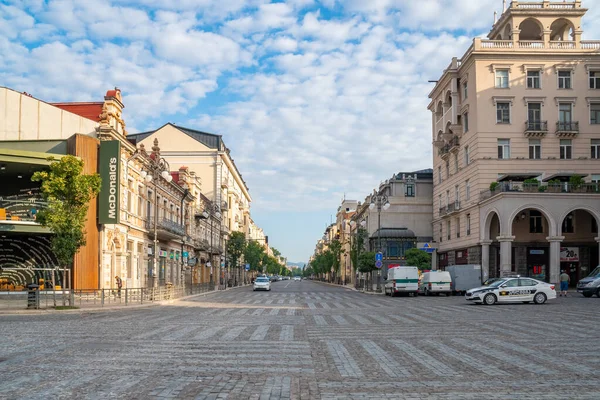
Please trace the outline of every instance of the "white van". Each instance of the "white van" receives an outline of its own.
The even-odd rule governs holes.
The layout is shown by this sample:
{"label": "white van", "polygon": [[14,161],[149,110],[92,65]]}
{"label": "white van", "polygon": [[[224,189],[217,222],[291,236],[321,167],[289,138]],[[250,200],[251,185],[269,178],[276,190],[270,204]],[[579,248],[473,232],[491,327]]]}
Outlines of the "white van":
{"label": "white van", "polygon": [[430,295],[434,294],[438,295],[443,292],[447,296],[451,295],[452,290],[451,284],[452,282],[451,277],[449,272],[445,271],[432,271],[423,273],[420,284],[419,289],[420,293],[426,295]]}
{"label": "white van", "polygon": [[394,296],[398,293],[408,293],[417,296],[419,287],[418,286],[419,276],[417,267],[407,266],[399,266],[388,269],[388,277],[386,281],[384,290],[386,295]]}

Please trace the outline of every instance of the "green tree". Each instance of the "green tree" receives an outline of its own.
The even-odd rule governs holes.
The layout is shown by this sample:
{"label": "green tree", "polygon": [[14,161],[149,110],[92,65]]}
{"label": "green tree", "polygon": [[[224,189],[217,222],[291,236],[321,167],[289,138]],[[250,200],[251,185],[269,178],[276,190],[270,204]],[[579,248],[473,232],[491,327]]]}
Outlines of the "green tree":
{"label": "green tree", "polygon": [[351,259],[352,265],[353,263],[355,269],[358,269],[357,262],[357,255],[363,251],[365,243],[368,233],[365,228],[359,227],[356,235],[352,243],[350,253]]}
{"label": "green tree", "polygon": [[242,257],[244,255],[245,251],[247,245],[244,233],[235,231],[230,234],[229,240],[227,244],[227,254],[230,261],[230,265],[234,268],[238,268]]}
{"label": "green tree", "polygon": [[412,248],[405,252],[405,257],[406,265],[411,266],[415,266],[422,270],[431,269],[431,255],[424,251],[416,248]]}
{"label": "green tree", "polygon": [[366,252],[359,255],[358,266],[358,270],[363,273],[368,273],[376,270],[375,261],[376,252]]}
{"label": "green tree", "polygon": [[244,262],[250,264],[250,270],[255,271],[262,271],[263,264],[262,263],[265,252],[264,247],[259,243],[255,241],[249,241],[246,246],[244,252]]}
{"label": "green tree", "polygon": [[277,249],[273,247],[271,247],[271,251],[272,251],[274,257],[277,258],[281,256],[281,252]]}
{"label": "green tree", "polygon": [[331,267],[337,276],[339,273],[341,263],[340,256],[346,252],[342,247],[342,243],[339,240],[335,239],[329,245],[329,250],[332,256],[331,261]]}
{"label": "green tree", "polygon": [[86,242],[85,232],[84,228],[91,199],[97,196],[100,190],[101,180],[99,174],[83,174],[83,168],[84,164],[82,160],[76,157],[68,155],[55,162],[52,156],[49,170],[35,172],[30,180],[41,183],[41,194],[48,204],[47,208],[39,211],[35,220],[43,226],[48,227],[53,234],[51,241],[52,249],[58,260],[62,264],[64,271],[63,279],[66,279],[66,268],[72,264],[75,255]]}

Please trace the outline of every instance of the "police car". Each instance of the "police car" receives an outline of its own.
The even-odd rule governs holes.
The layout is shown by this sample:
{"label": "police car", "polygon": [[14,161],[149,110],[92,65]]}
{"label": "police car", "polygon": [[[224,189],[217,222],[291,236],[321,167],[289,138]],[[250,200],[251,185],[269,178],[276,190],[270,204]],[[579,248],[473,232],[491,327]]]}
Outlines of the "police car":
{"label": "police car", "polygon": [[529,303],[532,301],[537,304],[543,304],[549,299],[556,299],[555,285],[550,284],[530,278],[522,277],[513,277],[509,278],[504,278],[494,282],[489,285],[468,290],[466,294],[466,300],[493,306],[496,302],[503,303],[518,303],[516,302]]}

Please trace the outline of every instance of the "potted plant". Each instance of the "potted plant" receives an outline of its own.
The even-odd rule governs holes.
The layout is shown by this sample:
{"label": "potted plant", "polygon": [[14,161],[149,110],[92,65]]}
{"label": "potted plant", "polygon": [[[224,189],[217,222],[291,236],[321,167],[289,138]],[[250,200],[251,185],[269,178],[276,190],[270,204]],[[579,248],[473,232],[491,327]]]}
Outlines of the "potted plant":
{"label": "potted plant", "polygon": [[523,183],[523,191],[526,192],[534,192],[538,190],[539,182],[537,179],[533,178],[531,179],[526,179]]}
{"label": "potted plant", "polygon": [[575,192],[581,192],[585,190],[584,184],[585,182],[582,176],[578,175],[574,175],[570,177],[569,181],[570,191]]}
{"label": "potted plant", "polygon": [[546,191],[548,188],[548,186],[538,186],[538,192],[542,192],[540,193],[546,192]]}
{"label": "potted plant", "polygon": [[548,181],[548,191],[554,193],[560,193],[561,189],[561,184],[560,180],[556,179],[551,179],[553,180]]}
{"label": "potted plant", "polygon": [[489,188],[491,192],[494,192],[497,188],[499,184],[498,182],[494,181],[495,182],[491,182]]}

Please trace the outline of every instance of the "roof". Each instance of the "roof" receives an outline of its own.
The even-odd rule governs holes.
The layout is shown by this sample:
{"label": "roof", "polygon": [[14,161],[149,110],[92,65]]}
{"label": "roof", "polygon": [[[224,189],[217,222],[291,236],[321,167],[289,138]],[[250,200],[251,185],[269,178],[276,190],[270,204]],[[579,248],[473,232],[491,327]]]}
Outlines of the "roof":
{"label": "roof", "polygon": [[210,148],[220,150],[222,142],[222,136],[210,133],[200,131],[188,128],[178,126],[172,123],[168,123],[155,130],[136,134],[129,134],[127,139],[135,139],[136,142],[140,142],[166,126],[169,125],[188,135],[188,136]]}
{"label": "roof", "polygon": [[379,231],[381,231],[381,238],[407,238],[416,239],[416,235],[413,231],[406,228],[381,228],[380,230],[376,230],[370,237],[372,239],[379,238]]}
{"label": "roof", "polygon": [[585,177],[589,174],[583,174],[572,172],[562,172],[560,173],[556,173],[548,176],[543,179],[544,182],[548,182],[548,181],[556,179],[556,180],[567,181],[573,176]]}
{"label": "roof", "polygon": [[426,169],[410,172],[400,172],[396,174],[395,174],[394,178],[399,180],[403,180],[406,176],[416,177],[417,180],[422,179],[433,179],[433,169],[429,168],[431,169]]}
{"label": "roof", "polygon": [[532,179],[537,177],[541,175],[541,173],[537,173],[533,172],[534,173],[510,173],[501,175],[498,179],[498,182],[509,181],[514,181],[518,182],[523,181],[527,179]]}
{"label": "roof", "polygon": [[103,102],[83,102],[79,103],[71,102],[72,103],[66,102],[68,103],[49,103],[56,107],[80,116],[94,121],[99,123],[100,119],[100,116],[102,112]]}

